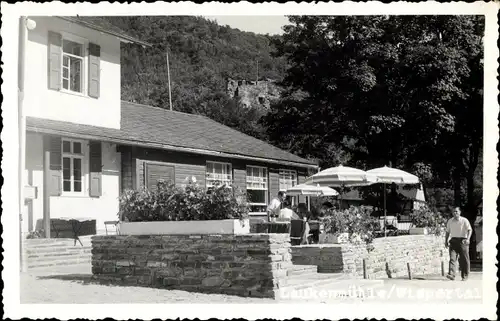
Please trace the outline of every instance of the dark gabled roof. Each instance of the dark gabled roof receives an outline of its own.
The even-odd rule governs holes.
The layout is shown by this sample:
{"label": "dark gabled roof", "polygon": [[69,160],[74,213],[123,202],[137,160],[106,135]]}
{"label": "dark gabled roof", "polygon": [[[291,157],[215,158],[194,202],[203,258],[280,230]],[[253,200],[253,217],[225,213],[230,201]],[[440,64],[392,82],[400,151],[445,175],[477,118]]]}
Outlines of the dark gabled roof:
{"label": "dark gabled roof", "polygon": [[83,26],[89,28],[105,33],[115,36],[127,42],[131,42],[150,47],[152,45],[146,42],[140,40],[124,31],[107,20],[100,16],[58,16],[58,18],[78,24]]}
{"label": "dark gabled roof", "polygon": [[279,163],[303,167],[318,167],[315,163],[285,151],[212,120],[204,116],[189,114],[128,102],[122,102],[121,117],[121,129],[114,129],[27,117],[27,130],[36,132],[56,134],[72,137],[79,137],[89,139],[98,139],[128,145],[133,145],[225,157],[251,159],[258,161]]}

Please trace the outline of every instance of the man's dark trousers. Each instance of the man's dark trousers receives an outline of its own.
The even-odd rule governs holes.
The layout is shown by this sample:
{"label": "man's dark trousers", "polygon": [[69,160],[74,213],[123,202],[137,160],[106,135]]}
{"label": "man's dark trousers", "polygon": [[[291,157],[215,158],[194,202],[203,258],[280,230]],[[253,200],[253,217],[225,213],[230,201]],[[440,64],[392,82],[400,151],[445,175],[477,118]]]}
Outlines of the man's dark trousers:
{"label": "man's dark trousers", "polygon": [[449,246],[450,259],[449,266],[449,275],[454,278],[456,269],[457,257],[461,273],[461,278],[467,278],[469,274],[470,268],[469,245],[464,243],[465,238],[451,238]]}

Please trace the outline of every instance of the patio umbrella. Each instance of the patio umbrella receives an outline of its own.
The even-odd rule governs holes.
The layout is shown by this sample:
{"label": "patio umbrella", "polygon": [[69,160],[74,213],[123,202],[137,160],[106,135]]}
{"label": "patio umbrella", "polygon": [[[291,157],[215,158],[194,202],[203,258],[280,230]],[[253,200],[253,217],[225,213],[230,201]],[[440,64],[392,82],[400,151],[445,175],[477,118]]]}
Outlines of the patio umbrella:
{"label": "patio umbrella", "polygon": [[385,224],[387,215],[386,210],[386,184],[392,184],[392,183],[400,185],[413,184],[419,184],[420,182],[417,176],[414,175],[401,170],[385,166],[380,168],[376,168],[368,171],[366,173],[376,178],[376,183],[381,183],[385,185],[383,189],[384,193],[383,197],[384,209],[384,236],[386,233],[386,229]]}
{"label": "patio umbrella", "polygon": [[286,193],[287,195],[298,196],[296,195],[313,196],[334,196],[338,195],[338,192],[331,188],[326,186],[321,186],[318,184],[316,185],[300,184],[292,187],[287,190]]}
{"label": "patio umbrella", "polygon": [[332,167],[319,172],[307,178],[305,184],[319,184],[322,186],[338,187],[343,186],[364,186],[369,185],[376,182],[375,178],[369,175],[365,171],[358,169],[350,167],[340,165],[336,167]]}
{"label": "patio umbrella", "polygon": [[302,195],[307,196],[308,200],[308,210],[310,210],[310,196],[335,196],[339,194],[336,190],[326,186],[320,186],[319,184],[313,185],[303,184],[299,184],[289,188],[286,192],[287,195],[295,196]]}
{"label": "patio umbrella", "polygon": [[[362,170],[350,167],[339,165],[339,166],[326,169],[315,174],[307,178],[305,184],[318,184],[322,186],[337,187],[343,188],[353,186],[365,186],[370,185],[376,182],[376,178],[373,176]],[[342,192],[340,195],[340,202],[342,202]]]}

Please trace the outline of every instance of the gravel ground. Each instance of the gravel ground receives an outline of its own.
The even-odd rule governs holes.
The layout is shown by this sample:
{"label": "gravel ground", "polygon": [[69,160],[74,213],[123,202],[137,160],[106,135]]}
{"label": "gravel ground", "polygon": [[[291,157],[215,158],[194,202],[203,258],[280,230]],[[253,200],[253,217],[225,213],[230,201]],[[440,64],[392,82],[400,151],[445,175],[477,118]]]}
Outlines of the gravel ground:
{"label": "gravel ground", "polygon": [[[89,282],[91,277],[90,266],[82,266],[33,271],[26,273],[21,273],[21,303],[58,303],[81,304],[89,303],[93,304],[108,303],[276,303],[277,301],[270,299],[248,298],[218,294],[206,294],[174,290],[157,289],[133,286],[119,286],[99,284]],[[332,293],[332,289],[324,288],[313,289],[313,292],[288,294],[290,299],[283,302],[320,302],[324,303],[343,302],[372,302],[383,303],[434,302],[451,303],[459,301],[476,302],[481,302],[482,288],[482,272],[473,272],[468,281],[450,281],[438,276],[418,277],[412,280],[404,279],[390,279],[384,280],[383,284],[372,289],[366,287],[363,291],[364,296],[355,298],[350,294],[355,292],[357,288],[348,288],[352,292],[344,293],[343,298],[339,299],[338,292]]]}
{"label": "gravel ground", "polygon": [[169,290],[132,286],[120,286],[97,284],[89,282],[91,276],[90,267],[86,266],[77,266],[69,268],[59,268],[53,271],[47,270],[32,271],[27,273],[21,273],[21,303],[94,304],[127,303],[149,304],[158,303],[274,303],[275,301],[270,299],[248,298],[227,295],[195,293],[177,290]]}

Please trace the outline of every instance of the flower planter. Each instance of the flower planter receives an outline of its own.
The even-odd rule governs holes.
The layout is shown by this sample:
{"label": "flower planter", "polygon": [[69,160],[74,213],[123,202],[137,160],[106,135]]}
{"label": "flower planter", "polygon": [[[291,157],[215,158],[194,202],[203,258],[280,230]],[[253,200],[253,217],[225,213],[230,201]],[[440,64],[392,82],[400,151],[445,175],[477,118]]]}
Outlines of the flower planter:
{"label": "flower planter", "polygon": [[250,231],[250,226],[249,219],[240,220],[238,219],[229,219],[225,220],[215,220],[193,221],[165,221],[143,222],[119,222],[119,230],[121,235],[193,235],[222,234],[226,235],[243,234],[248,234]]}
{"label": "flower planter", "polygon": [[324,234],[320,234],[319,244],[344,244],[350,242],[348,241],[357,242],[361,242],[361,238],[358,234],[352,238],[350,238],[349,233],[342,233],[336,234],[322,233]]}
{"label": "flower planter", "polygon": [[327,244],[340,244],[347,243],[349,239],[349,234],[347,233],[333,234],[325,233],[320,235],[320,242],[318,243]]}
{"label": "flower planter", "polygon": [[409,230],[409,234],[412,235],[425,235],[429,234],[428,228],[426,227],[422,227],[420,228],[410,228]]}

